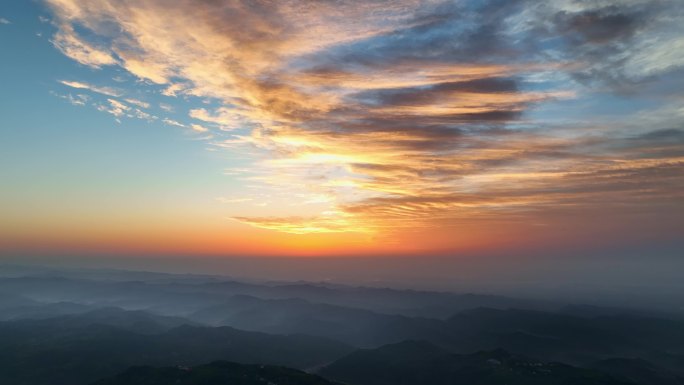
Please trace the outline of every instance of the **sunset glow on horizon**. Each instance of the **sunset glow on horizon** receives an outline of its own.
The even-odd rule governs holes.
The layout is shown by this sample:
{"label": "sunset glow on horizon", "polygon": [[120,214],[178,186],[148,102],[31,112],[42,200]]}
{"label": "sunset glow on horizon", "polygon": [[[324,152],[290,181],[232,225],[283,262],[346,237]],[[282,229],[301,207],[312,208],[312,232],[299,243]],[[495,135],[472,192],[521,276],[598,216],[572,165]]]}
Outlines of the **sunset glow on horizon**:
{"label": "sunset glow on horizon", "polygon": [[677,1],[441,1],[286,1],[42,0],[0,6],[0,38],[5,54],[1,70],[2,122],[0,247],[8,253],[48,254],[52,253],[148,255],[275,256],[367,256],[476,255],[567,250],[590,252],[658,246],[673,254],[681,246],[684,209],[684,10]]}

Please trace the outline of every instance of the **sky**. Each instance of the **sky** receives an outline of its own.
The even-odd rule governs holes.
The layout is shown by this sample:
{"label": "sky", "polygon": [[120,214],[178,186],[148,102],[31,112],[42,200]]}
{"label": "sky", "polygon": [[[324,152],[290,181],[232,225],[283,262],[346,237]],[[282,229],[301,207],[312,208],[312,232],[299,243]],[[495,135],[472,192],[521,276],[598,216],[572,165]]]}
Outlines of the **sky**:
{"label": "sky", "polygon": [[511,255],[566,258],[596,256],[614,263],[622,258],[668,268],[664,261],[684,255],[684,8],[678,0],[430,1],[297,1],[33,0],[0,3],[0,212],[0,245],[3,255],[41,255],[307,257],[475,257],[501,261]]}

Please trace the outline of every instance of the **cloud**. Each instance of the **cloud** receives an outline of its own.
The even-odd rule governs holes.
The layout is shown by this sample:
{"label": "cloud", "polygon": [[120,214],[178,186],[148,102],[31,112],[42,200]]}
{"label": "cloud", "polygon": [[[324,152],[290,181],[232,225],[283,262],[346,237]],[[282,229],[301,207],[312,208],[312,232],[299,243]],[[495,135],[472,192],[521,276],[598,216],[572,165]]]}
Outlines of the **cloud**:
{"label": "cloud", "polygon": [[170,118],[165,118],[161,121],[165,124],[173,126],[181,127],[185,128],[187,126],[175,120],[169,119]]}
{"label": "cloud", "polygon": [[131,98],[128,98],[124,99],[127,103],[138,106],[138,107],[145,108],[145,109],[150,108],[150,104],[146,102],[137,99]]}
{"label": "cloud", "polygon": [[[91,99],[89,96],[81,94],[73,95],[69,94],[65,95],[54,94],[57,96],[66,100],[73,105],[82,106],[90,104],[100,111],[109,113],[116,117],[118,122],[120,122],[119,118],[124,117],[141,119],[150,122],[159,119],[158,117],[142,110],[138,108],[132,108],[131,105],[142,108],[149,108],[150,104],[133,98],[126,98],[123,102],[113,98],[107,98],[107,104],[97,103],[90,103]],[[60,83],[66,86],[77,89],[84,89],[107,96],[116,97],[123,95],[120,90],[108,87],[101,87],[82,82],[61,80]]]}
{"label": "cloud", "polygon": [[134,117],[139,119],[146,120],[149,122],[153,121],[158,119],[158,117],[136,108],[137,109],[134,109],[131,117]]}
{"label": "cloud", "polygon": [[97,107],[98,110],[109,113],[113,115],[118,118],[126,115],[131,108],[125,104],[117,100],[113,99],[107,99],[109,105],[102,105],[102,104]]}
{"label": "cloud", "polygon": [[175,97],[176,96],[184,90],[186,89],[186,86],[182,84],[176,83],[172,84],[171,84],[165,88],[162,92],[163,95],[171,97]]}
{"label": "cloud", "polygon": [[88,103],[90,99],[87,95],[79,94],[74,95],[70,94],[62,95],[54,93],[54,95],[66,100],[71,104],[77,106],[84,106]]}
{"label": "cloud", "polygon": [[11,23],[8,19],[0,17],[0,24],[5,24],[3,25],[11,24]]}
{"label": "cloud", "polygon": [[201,132],[205,132],[209,131],[209,129],[205,127],[198,124],[191,124],[190,126],[194,131]]}
{"label": "cloud", "polygon": [[684,140],[684,129],[675,129],[671,128],[669,129],[661,129],[647,132],[638,136],[633,139],[635,140],[642,141],[644,140],[649,141],[653,140],[658,141],[662,141],[668,144],[675,144],[670,141],[675,141],[679,142]]}
{"label": "cloud", "polygon": [[229,108],[220,108],[212,112],[210,112],[203,108],[198,109],[192,109],[189,114],[192,118],[217,125],[224,130],[236,129],[244,126],[244,122],[239,113]]}
{"label": "cloud", "polygon": [[60,83],[69,87],[79,89],[85,89],[94,92],[113,97],[118,97],[122,95],[122,92],[113,88],[109,87],[101,87],[78,81],[74,81],[60,80]]}
{"label": "cloud", "polygon": [[72,26],[67,24],[60,26],[52,41],[56,48],[72,59],[84,65],[95,68],[99,68],[106,65],[113,65],[118,62],[111,53],[99,48],[84,40],[77,34]]}
{"label": "cloud", "polygon": [[[596,82],[599,86],[608,85],[616,89],[628,89],[635,84],[653,80],[653,76],[659,76],[684,65],[684,53],[671,50],[680,45],[681,35],[679,27],[684,19],[684,14],[677,5],[676,1],[649,1],[635,0],[626,2],[603,1],[595,2],[550,2],[546,6],[538,7],[535,19],[541,21],[536,23],[537,27],[532,29],[531,39],[540,34],[547,39],[555,39],[559,44],[550,53],[581,64],[572,72],[575,77],[587,83]],[[552,23],[542,21],[552,19]]]}
{"label": "cloud", "polygon": [[643,19],[643,15],[636,12],[636,10],[629,10],[629,12],[624,12],[620,7],[614,6],[608,6],[603,8],[591,9],[574,12],[560,11],[555,17],[558,31],[565,35],[571,35],[570,38],[576,40],[578,44],[601,44],[619,40],[624,40],[633,36],[637,31]]}
{"label": "cloud", "polygon": [[[246,188],[269,192],[269,205],[285,212],[283,216],[233,215],[235,220],[257,227],[293,233],[322,232],[383,232],[405,227],[434,228],[453,222],[518,218],[568,207],[602,207],[613,204],[637,208],[645,204],[672,204],[681,198],[681,154],[677,151],[678,131],[672,131],[673,112],[649,110],[653,90],[677,81],[673,74],[684,65],[681,34],[682,13],[673,1],[509,1],[387,1],[371,2],[349,1],[301,3],[287,1],[267,3],[247,1],[205,2],[49,0],[58,30],[54,43],[68,56],[93,68],[114,64],[179,101],[194,98],[207,102],[203,108],[190,108],[191,129],[201,132],[216,127],[229,132],[211,148],[222,148],[250,161],[249,175],[239,175]],[[613,92],[616,98],[633,84],[652,83],[639,94],[641,110],[605,122],[584,111],[574,114],[572,99],[589,106]],[[276,203],[294,199],[319,205],[305,213]],[[103,109],[117,116],[132,114],[133,109],[111,101]],[[633,119],[636,114],[669,116],[670,122]],[[164,124],[189,127],[165,117]],[[553,104],[559,115],[543,110]],[[648,181],[647,189],[633,180]]]}
{"label": "cloud", "polygon": [[354,224],[343,217],[329,216],[323,216],[310,218],[304,217],[263,217],[259,218],[247,217],[235,217],[231,219],[259,228],[279,231],[294,234],[326,233],[349,232],[363,232],[368,230],[356,223]]}

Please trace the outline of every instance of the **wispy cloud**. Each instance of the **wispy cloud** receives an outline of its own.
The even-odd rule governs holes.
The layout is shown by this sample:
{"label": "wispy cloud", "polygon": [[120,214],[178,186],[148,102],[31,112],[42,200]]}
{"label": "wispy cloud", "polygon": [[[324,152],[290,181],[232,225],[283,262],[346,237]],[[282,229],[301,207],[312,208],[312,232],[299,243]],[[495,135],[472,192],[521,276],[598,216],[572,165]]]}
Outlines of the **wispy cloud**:
{"label": "wispy cloud", "polygon": [[366,232],[370,230],[358,222],[353,222],[346,219],[346,215],[341,216],[333,214],[331,215],[323,215],[315,217],[261,217],[257,218],[251,217],[234,217],[233,219],[240,222],[248,224],[255,227],[295,234],[322,233],[351,232]]}
{"label": "wispy cloud", "polygon": [[109,87],[103,87],[97,86],[83,82],[77,81],[60,80],[59,82],[64,85],[72,88],[89,90],[90,91],[113,97],[120,97],[123,93],[119,90]]}
{"label": "wispy cloud", "polygon": [[137,99],[131,98],[130,98],[123,99],[128,103],[145,109],[150,108],[150,104],[146,102]]}
{"label": "wispy cloud", "polygon": [[173,112],[174,110],[172,106],[164,103],[160,103],[158,107],[167,112]]}
{"label": "wispy cloud", "polygon": [[109,113],[113,115],[118,118],[123,116],[127,114],[131,109],[130,107],[123,103],[117,100],[113,99],[107,99],[108,105],[102,104],[97,107],[100,111]]}
{"label": "wispy cloud", "polygon": [[185,128],[187,126],[175,120],[167,118],[165,118],[161,121],[165,124],[173,126],[181,127]]}
{"label": "wispy cloud", "polygon": [[62,24],[52,41],[56,48],[57,48],[67,56],[84,65],[94,68],[99,68],[106,65],[113,65],[118,63],[113,54],[90,43],[85,40],[79,35],[75,31],[72,25],[68,24]]}
{"label": "wispy cloud", "polygon": [[5,24],[3,25],[11,24],[11,23],[8,19],[0,17],[0,24]]}
{"label": "wispy cloud", "polygon": [[229,108],[220,108],[212,113],[203,108],[198,109],[192,109],[189,114],[192,118],[217,125],[224,130],[237,129],[245,126],[246,122],[240,115],[235,113],[235,111]]}
{"label": "wispy cloud", "polygon": [[192,123],[190,126],[194,131],[201,132],[205,132],[209,131],[209,129],[201,125]]}
{"label": "wispy cloud", "polygon": [[74,95],[70,94],[63,95],[55,93],[53,93],[54,95],[58,97],[66,100],[71,104],[77,106],[85,106],[90,100],[90,99],[87,95],[79,94]]}

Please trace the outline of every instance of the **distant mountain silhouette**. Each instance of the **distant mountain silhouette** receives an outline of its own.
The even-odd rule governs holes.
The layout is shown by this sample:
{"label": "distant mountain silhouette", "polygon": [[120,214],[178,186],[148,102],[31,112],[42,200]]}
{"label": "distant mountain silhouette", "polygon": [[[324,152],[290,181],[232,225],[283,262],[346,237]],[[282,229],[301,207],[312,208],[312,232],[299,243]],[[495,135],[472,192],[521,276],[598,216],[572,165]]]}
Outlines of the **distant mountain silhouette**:
{"label": "distant mountain silhouette", "polygon": [[181,276],[175,281],[170,277],[145,281],[146,274],[131,272],[131,280],[108,280],[102,281],[78,278],[66,278],[52,275],[8,278],[0,279],[0,292],[24,295],[42,302],[56,302],[97,303],[101,306],[115,306],[130,309],[147,309],[168,314],[178,315],[223,303],[227,297],[235,295],[246,295],[266,299],[302,299],[312,303],[320,303],[369,310],[380,313],[435,318],[446,318],[459,311],[476,307],[506,308],[515,307],[547,310],[557,305],[550,302],[510,298],[502,296],[420,291],[305,283],[287,284],[282,283],[260,284],[211,279],[196,281]]}
{"label": "distant mountain silhouette", "polygon": [[336,339],[359,347],[371,347],[404,340],[415,334],[424,337],[433,331],[446,326],[442,321],[432,319],[383,314],[367,310],[327,304],[313,303],[300,299],[264,299],[243,295],[229,297],[224,303],[203,309],[188,315],[190,319],[216,326],[226,325],[242,329],[281,334],[302,333]]}
{"label": "distant mountain silhouette", "polygon": [[[143,334],[163,332],[184,325],[192,325],[199,326],[198,324],[184,318],[158,315],[142,311],[127,311],[119,308],[111,307],[99,308],[76,314],[71,314],[59,316],[34,318],[26,319],[21,323],[23,328],[29,327],[33,325],[39,330],[47,325],[49,330],[77,330],[80,328],[86,328],[97,325],[104,326],[111,326],[119,329]],[[9,323],[5,325],[10,325],[13,323]]]}

